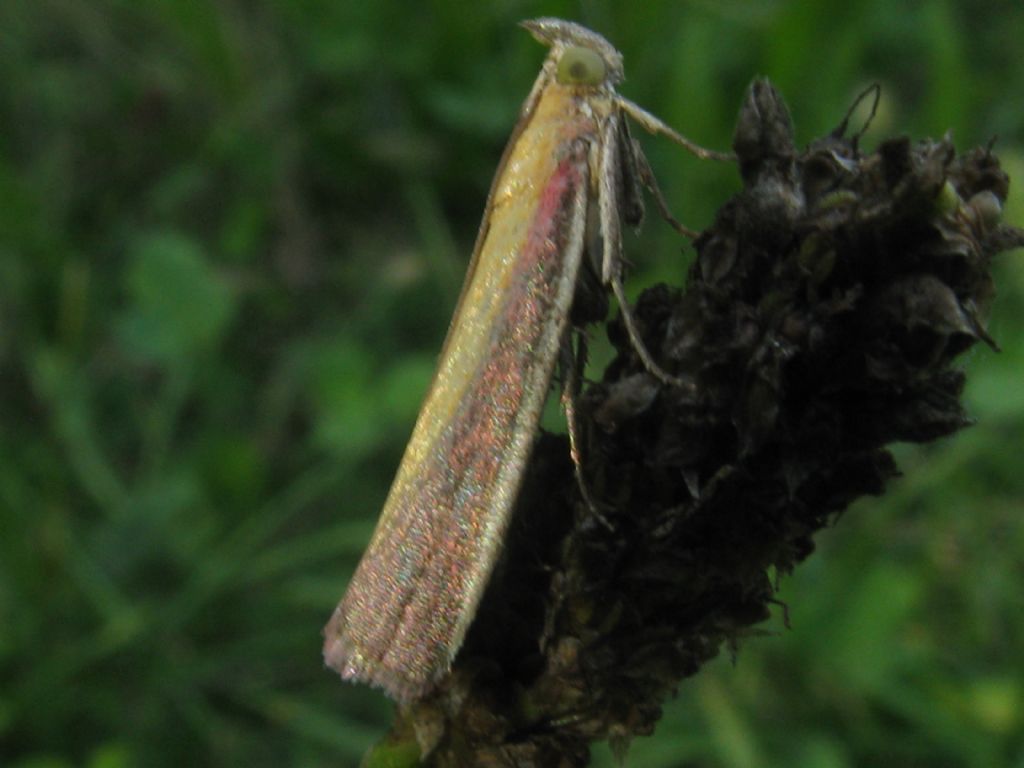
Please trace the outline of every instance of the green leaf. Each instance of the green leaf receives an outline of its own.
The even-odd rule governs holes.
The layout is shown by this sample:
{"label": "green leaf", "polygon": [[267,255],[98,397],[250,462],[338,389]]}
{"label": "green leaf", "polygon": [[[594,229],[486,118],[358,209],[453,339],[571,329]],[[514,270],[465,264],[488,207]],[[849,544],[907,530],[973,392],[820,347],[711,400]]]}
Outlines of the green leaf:
{"label": "green leaf", "polygon": [[226,282],[212,269],[199,245],[193,240],[179,233],[149,234],[131,251],[127,282],[130,306],[119,322],[120,338],[136,353],[157,362],[168,364],[211,350],[221,341],[235,313],[237,300]]}

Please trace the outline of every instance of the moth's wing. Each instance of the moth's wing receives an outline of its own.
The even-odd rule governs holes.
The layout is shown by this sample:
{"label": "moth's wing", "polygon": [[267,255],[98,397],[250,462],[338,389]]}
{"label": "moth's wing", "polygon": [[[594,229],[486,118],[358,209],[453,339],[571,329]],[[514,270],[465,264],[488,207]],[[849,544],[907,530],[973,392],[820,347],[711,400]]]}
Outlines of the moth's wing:
{"label": "moth's wing", "polygon": [[455,325],[460,313],[480,260],[480,254],[490,229],[495,199],[510,159],[519,143],[520,138],[529,126],[539,101],[551,77],[550,66],[546,61],[520,110],[520,114],[504,149],[489,190],[480,224],[463,283],[439,357],[444,358]]}
{"label": "moth's wing", "polygon": [[440,364],[373,537],[343,599],[325,630],[325,660],[344,677],[378,685],[399,701],[421,696],[448,668],[468,629],[498,554],[543,407],[560,343],[566,330],[582,254],[589,190],[589,141],[566,129],[556,103],[548,105],[553,133],[521,138],[492,195],[493,215],[451,327]]}

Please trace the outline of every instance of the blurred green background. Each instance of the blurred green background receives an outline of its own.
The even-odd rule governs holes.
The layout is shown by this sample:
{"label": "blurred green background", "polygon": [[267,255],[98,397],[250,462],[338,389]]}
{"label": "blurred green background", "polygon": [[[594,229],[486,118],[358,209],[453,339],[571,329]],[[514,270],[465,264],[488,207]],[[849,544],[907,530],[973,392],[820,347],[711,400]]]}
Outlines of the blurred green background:
{"label": "blurred green background", "polygon": [[[501,150],[545,52],[515,22],[541,14],[573,18],[607,35],[626,55],[625,94],[702,143],[724,149],[745,87],[754,75],[770,75],[791,103],[801,143],[834,127],[856,93],[875,80],[884,86],[882,107],[865,144],[892,133],[937,137],[950,128],[963,150],[999,135],[998,151],[1011,174],[1024,180],[1024,9],[1019,2],[782,1],[498,2],[488,4],[343,0],[1,0],[0,5],[0,765],[24,768],[155,766],[352,766],[389,721],[390,705],[379,693],[341,683],[320,665],[320,633],[373,526],[434,365]],[[633,743],[632,766],[1024,766],[1024,319],[1024,269],[1018,252],[998,264],[1000,294],[990,328],[1004,351],[973,350],[964,361],[971,375],[967,401],[979,425],[936,446],[897,448],[906,474],[885,498],[862,501],[821,539],[820,552],[781,585],[793,630],[779,620],[681,687],[654,737]],[[663,140],[641,137],[672,207],[687,224],[701,227],[738,184],[733,168],[694,160]],[[681,281],[686,265],[678,238],[655,217],[627,248],[639,257],[630,292],[657,280]],[[1012,196],[1005,217],[1024,224],[1023,197]],[[597,748],[597,765],[613,764],[606,747]]]}

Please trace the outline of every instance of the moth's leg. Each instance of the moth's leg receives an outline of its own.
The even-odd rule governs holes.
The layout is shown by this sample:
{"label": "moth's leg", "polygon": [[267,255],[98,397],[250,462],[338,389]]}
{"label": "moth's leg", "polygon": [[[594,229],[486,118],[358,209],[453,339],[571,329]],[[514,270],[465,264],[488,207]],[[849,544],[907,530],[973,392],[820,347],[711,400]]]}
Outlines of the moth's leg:
{"label": "moth's leg", "polygon": [[695,238],[699,233],[680,223],[672,214],[651,167],[639,143],[631,137],[627,120],[619,120],[621,156],[622,197],[621,201],[622,219],[631,226],[637,226],[641,223],[644,211],[642,197],[642,189],[646,188],[651,194],[662,217],[679,233],[691,239]]}
{"label": "moth's leg", "polygon": [[601,251],[601,279],[603,284],[608,285],[622,273],[622,250],[622,147],[620,143],[619,116],[612,113],[603,124],[601,140],[597,145],[592,145],[592,150],[597,152],[598,183],[597,190]]}
{"label": "moth's leg", "polygon": [[628,121],[624,119],[617,119],[620,154],[620,172],[621,176],[619,205],[622,221],[631,228],[639,227],[643,220],[645,211],[643,197],[644,181],[638,155],[639,145],[635,143],[630,133]]}
{"label": "moth's leg", "polygon": [[690,239],[696,238],[699,232],[680,223],[673,215],[669,209],[668,204],[658,184],[652,169],[639,144],[635,139],[631,139],[631,156],[640,181],[650,193],[661,215],[677,232]]}
{"label": "moth's leg", "polygon": [[623,148],[619,145],[618,115],[612,115],[606,120],[602,130],[602,141],[597,144],[599,155],[597,166],[599,170],[598,190],[602,251],[602,281],[610,286],[619,304],[620,311],[630,342],[646,370],[664,383],[673,386],[688,386],[685,382],[665,372],[653,359],[643,342],[630,306],[626,298],[621,280],[622,263],[621,212],[621,152]]}
{"label": "moth's leg", "polygon": [[620,312],[632,346],[644,367],[648,372],[665,384],[671,386],[689,389],[692,384],[670,374],[663,369],[654,361],[642,340],[641,336],[620,279],[616,275],[610,284],[620,307]]}
{"label": "moth's leg", "polygon": [[[580,450],[581,438],[577,416],[576,403],[581,387],[581,380],[587,353],[586,340],[582,332],[575,332],[571,329],[564,338],[560,350],[560,365],[563,370],[563,389],[561,397],[561,404],[565,413],[570,446],[570,456],[574,466],[574,472],[581,496],[592,515],[610,530],[614,529],[609,521],[601,514],[590,492],[584,475],[582,455]],[[572,346],[572,335],[577,337],[577,349],[574,354]]]}
{"label": "moth's leg", "polygon": [[726,161],[735,161],[736,157],[733,153],[721,152],[705,148],[687,139],[661,120],[638,105],[621,96],[617,95],[616,102],[620,109],[627,114],[650,133],[663,135],[682,146],[696,156],[702,159],[712,159]]}

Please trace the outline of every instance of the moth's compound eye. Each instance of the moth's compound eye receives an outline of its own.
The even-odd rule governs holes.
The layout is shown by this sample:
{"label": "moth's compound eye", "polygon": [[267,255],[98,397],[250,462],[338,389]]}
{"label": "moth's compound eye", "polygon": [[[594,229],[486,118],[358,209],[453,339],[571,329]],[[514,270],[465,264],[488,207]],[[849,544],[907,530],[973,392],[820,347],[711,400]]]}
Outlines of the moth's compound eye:
{"label": "moth's compound eye", "polygon": [[558,62],[556,73],[556,78],[559,83],[567,85],[588,85],[593,86],[601,84],[605,80],[607,69],[604,59],[592,49],[578,46],[569,46],[563,52]]}

